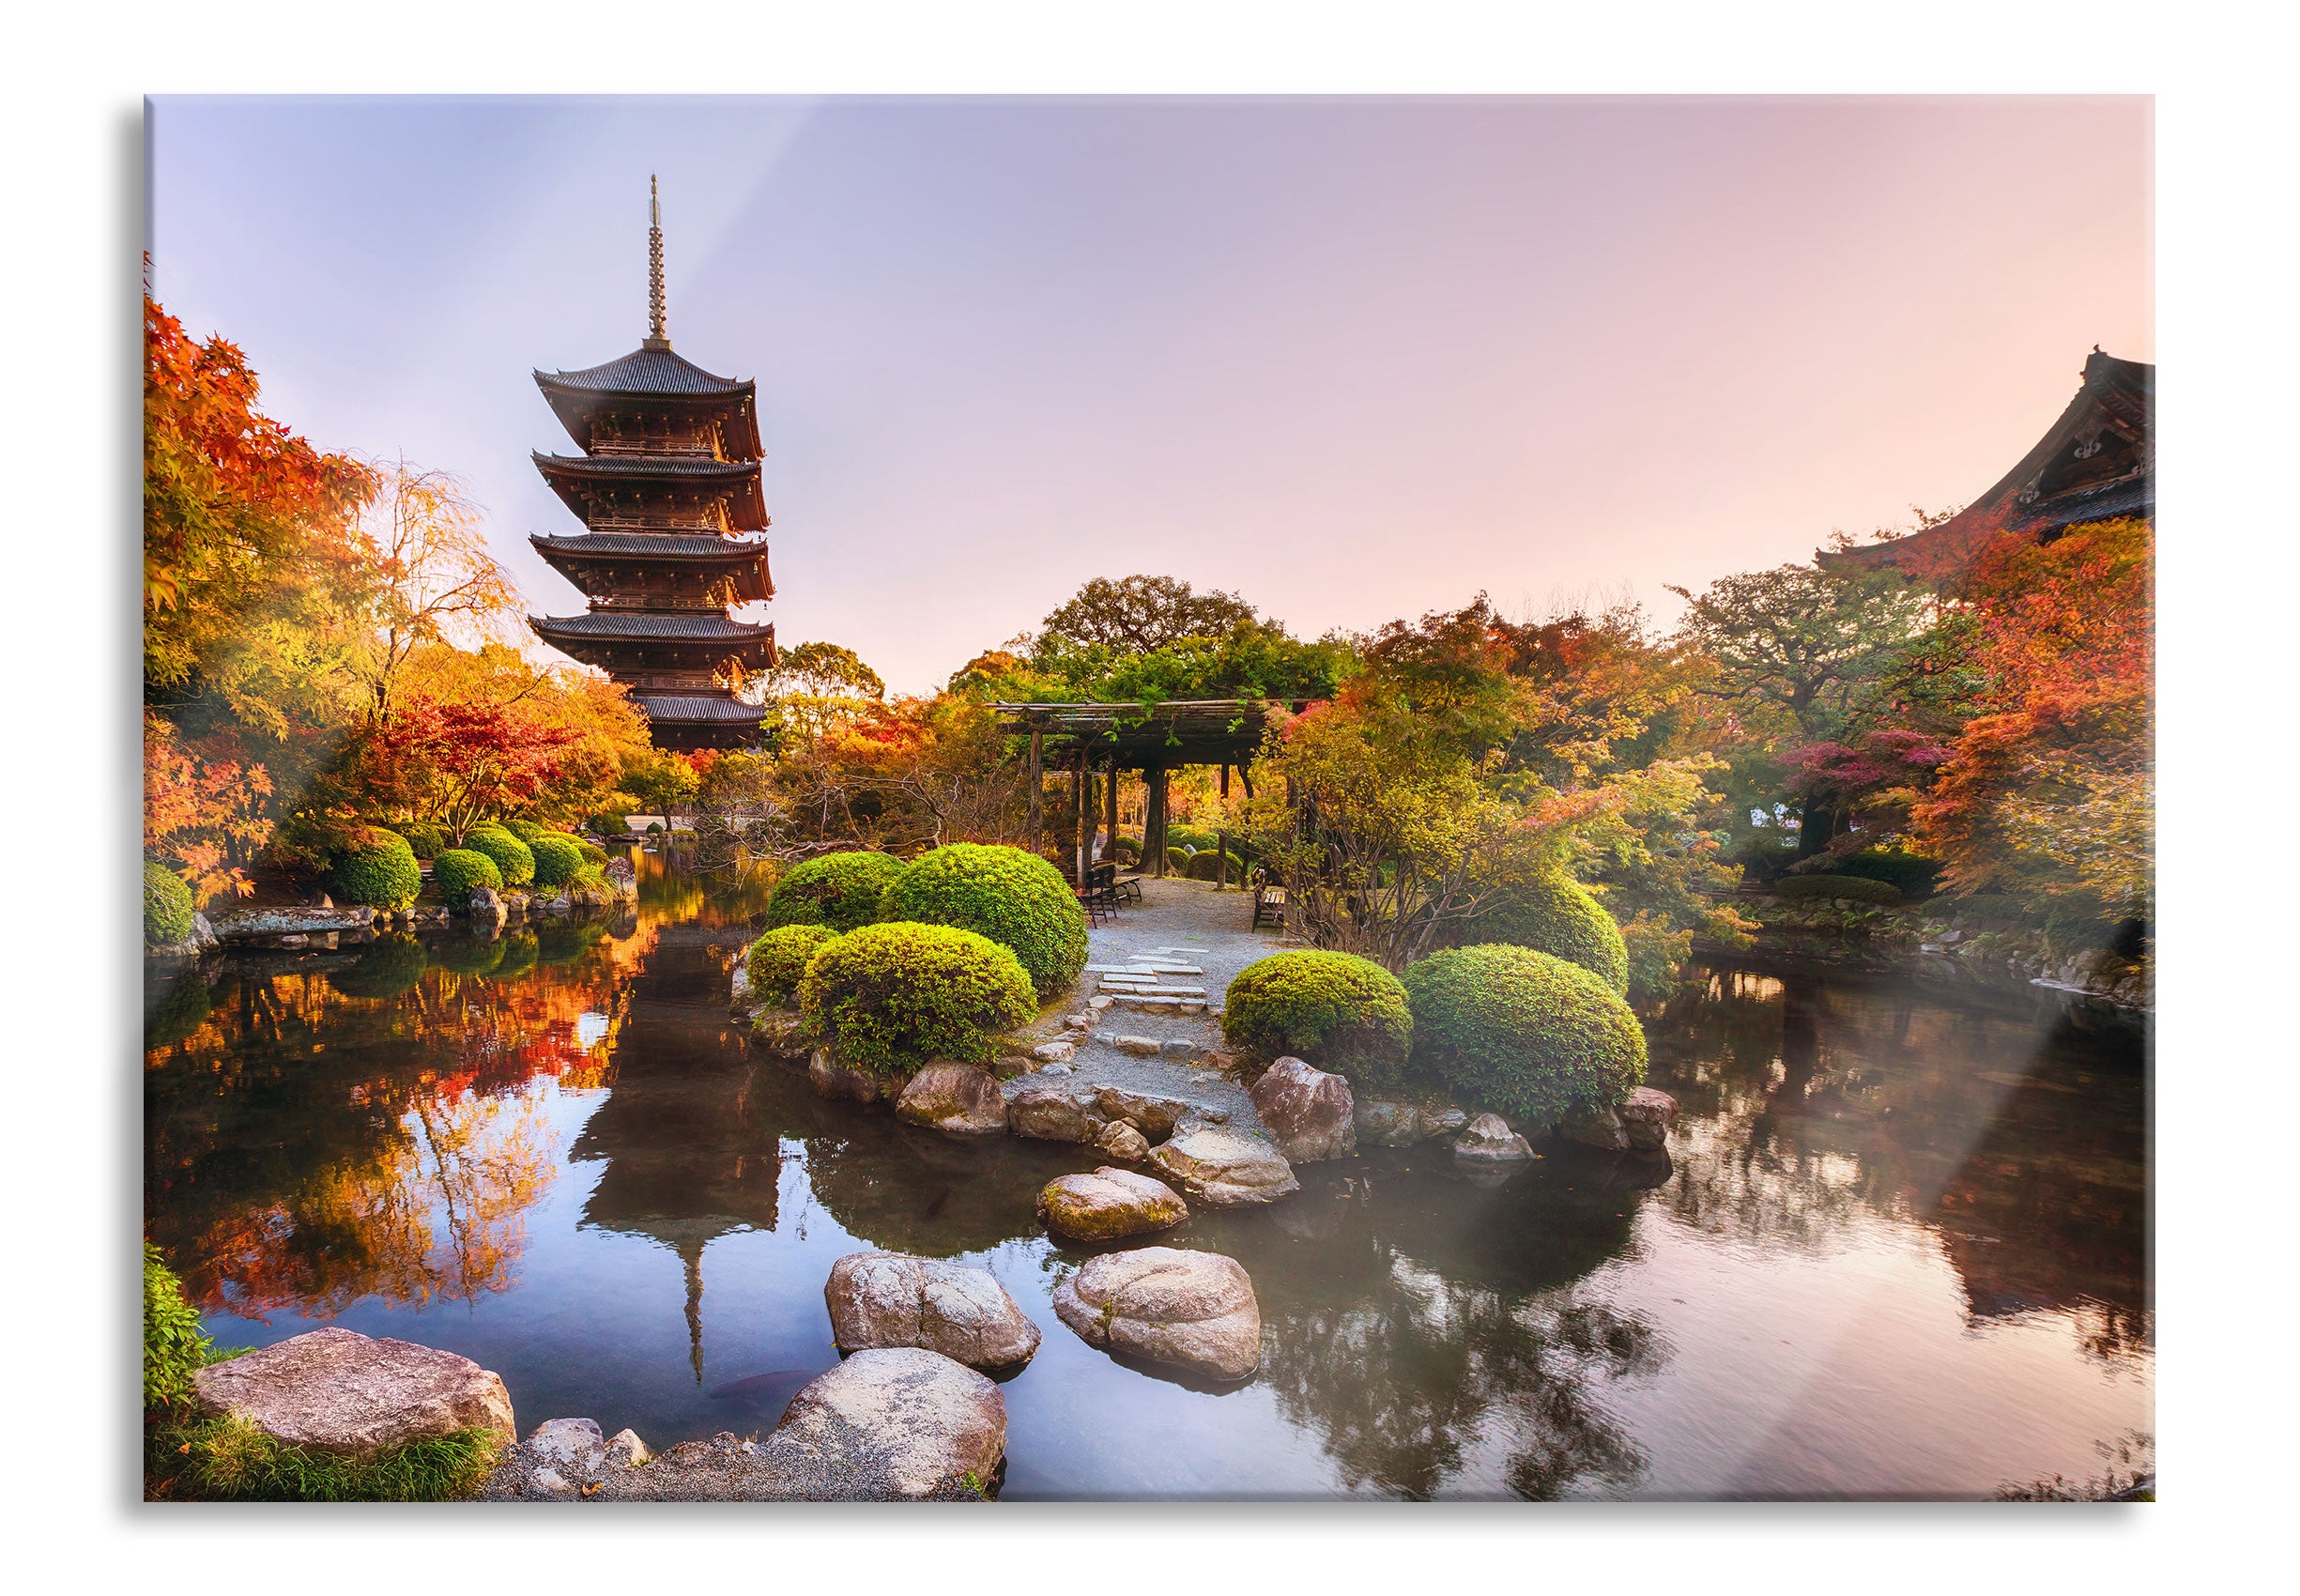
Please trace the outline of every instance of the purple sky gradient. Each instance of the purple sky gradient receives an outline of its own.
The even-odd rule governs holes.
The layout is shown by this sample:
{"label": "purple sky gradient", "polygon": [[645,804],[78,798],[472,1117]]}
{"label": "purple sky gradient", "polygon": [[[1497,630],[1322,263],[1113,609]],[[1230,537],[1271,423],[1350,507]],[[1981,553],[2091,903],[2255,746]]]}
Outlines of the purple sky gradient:
{"label": "purple sky gradient", "polygon": [[497,548],[539,613],[579,611],[581,596],[531,554],[525,534],[574,527],[526,455],[570,447],[529,375],[621,356],[644,334],[646,178],[662,176],[672,341],[701,366],[759,380],[774,579],[779,637],[848,643],[901,689],[921,690],[1037,620],[1090,576],[1151,571],[1236,591],[1308,637],[1463,603],[1481,588],[1510,610],[1624,587],[1670,617],[1664,587],[1807,557],[1833,528],[1861,531],[1980,494],[2027,449],[2067,402],[2089,348],[2153,361],[2150,107],[2146,100],[159,100],[153,103],[150,236],[156,293],[197,336],[219,330],[246,348],[270,411],[327,448],[407,457],[468,478]]}

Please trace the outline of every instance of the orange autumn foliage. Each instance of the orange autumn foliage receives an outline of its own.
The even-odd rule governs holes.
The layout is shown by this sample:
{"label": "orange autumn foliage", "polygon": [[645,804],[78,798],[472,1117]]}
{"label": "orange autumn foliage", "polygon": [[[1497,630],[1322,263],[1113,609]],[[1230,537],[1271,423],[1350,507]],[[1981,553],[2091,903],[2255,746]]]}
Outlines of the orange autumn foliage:
{"label": "orange autumn foliage", "polygon": [[1976,560],[1956,595],[1976,621],[1979,714],[1966,724],[1931,790],[1911,812],[1918,841],[1946,864],[1946,882],[1959,891],[2012,894],[2037,905],[2145,918],[2153,895],[2153,527],[2128,519],[2076,527],[2048,543],[2001,537]]}

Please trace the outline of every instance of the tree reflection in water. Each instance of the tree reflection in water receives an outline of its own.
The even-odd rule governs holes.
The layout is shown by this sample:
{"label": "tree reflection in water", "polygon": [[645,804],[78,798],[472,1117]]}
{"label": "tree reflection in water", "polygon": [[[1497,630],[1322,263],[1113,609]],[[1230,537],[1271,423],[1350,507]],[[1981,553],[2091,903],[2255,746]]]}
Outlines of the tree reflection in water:
{"label": "tree reflection in water", "polygon": [[[558,1147],[543,1117],[544,1079],[568,1086],[597,1086],[617,1022],[612,962],[601,946],[606,928],[571,926],[424,944],[392,936],[362,949],[300,959],[237,959],[211,987],[189,974],[161,996],[146,1059],[146,1224],[204,1309],[260,1317],[277,1309],[327,1318],[365,1298],[415,1307],[438,1299],[465,1300],[510,1288],[525,1240],[525,1215],[555,1178]],[[207,994],[206,1010],[176,994],[193,982]]]}
{"label": "tree reflection in water", "polygon": [[1666,1351],[1648,1322],[1612,1307],[1585,1284],[1587,1274],[1628,1248],[1641,1184],[1664,1172],[1560,1149],[1498,1187],[1481,1186],[1449,1169],[1413,1170],[1397,1154],[1357,1165],[1369,1171],[1341,1207],[1354,1210],[1311,1248],[1248,1263],[1259,1284],[1266,1274],[1264,1380],[1292,1420],[1319,1435],[1348,1485],[1419,1498],[1467,1492],[1551,1500],[1569,1492],[1604,1494],[1632,1487],[1646,1466],[1642,1450],[1606,1408],[1607,1387],[1654,1373]]}
{"label": "tree reflection in water", "polygon": [[1953,1005],[1902,982],[1721,969],[1652,1025],[1653,1082],[1678,1095],[1688,1115],[1676,1147],[1679,1173],[1661,1198],[1679,1221],[1762,1246],[1811,1251],[1851,1245],[1878,1217],[1927,1225],[1960,1275],[1976,1322],[2045,1310],[2075,1317],[2097,1357],[2122,1358],[2151,1344],[2144,1245],[2147,1180],[2144,1044],[2136,1031],[2087,1031],[2083,1012],[2043,999],[2034,1012]]}

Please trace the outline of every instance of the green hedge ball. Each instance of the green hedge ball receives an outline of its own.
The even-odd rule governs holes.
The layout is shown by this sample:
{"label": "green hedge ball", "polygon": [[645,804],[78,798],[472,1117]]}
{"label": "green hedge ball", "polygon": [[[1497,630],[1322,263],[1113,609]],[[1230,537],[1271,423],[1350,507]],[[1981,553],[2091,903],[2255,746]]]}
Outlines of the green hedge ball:
{"label": "green hedge ball", "polygon": [[494,862],[502,879],[499,884],[514,887],[528,885],[535,880],[535,858],[527,844],[508,832],[494,827],[481,827],[469,833],[465,839],[465,851],[482,852]]}
{"label": "green hedge ball", "polygon": [[1028,975],[1011,950],[977,933],[953,927],[890,921],[860,928],[821,945],[806,965],[798,989],[800,1013],[808,1035],[830,1043],[841,1063],[886,1077],[906,1075],[930,1059],[944,1058],[978,1065],[993,1062],[996,1036],[1034,1017],[1037,1007]]}
{"label": "green hedge ball", "polygon": [[880,903],[885,888],[904,868],[903,861],[876,851],[851,851],[821,855],[794,867],[778,881],[771,896],[766,917],[769,929],[795,924],[820,924],[843,933],[879,919]]}
{"label": "green hedge ball", "polygon": [[977,932],[1008,948],[1020,962],[1041,1000],[1075,982],[1087,958],[1086,918],[1073,889],[1053,865],[1022,850],[1005,846],[959,843],[933,849],[911,861],[886,888],[879,909],[879,918],[954,927]]}
{"label": "green hedge ball", "polygon": [[412,845],[399,833],[371,827],[363,836],[337,853],[331,861],[328,877],[330,895],[340,902],[396,910],[412,904],[422,889],[421,870]]}
{"label": "green hedge ball", "polygon": [[790,1007],[795,1001],[799,983],[810,960],[822,946],[842,934],[824,925],[796,924],[765,931],[751,946],[745,962],[752,998],[775,1007]]}
{"label": "green hedge ball", "polygon": [[1892,883],[1861,876],[1844,875],[1785,876],[1772,883],[1772,896],[1786,899],[1836,899],[1877,904],[1897,904],[1903,900],[1903,893]]}
{"label": "green hedge ball", "polygon": [[502,888],[503,878],[494,860],[485,853],[473,850],[450,849],[441,851],[433,863],[433,883],[441,898],[451,905],[461,907],[478,887]]}
{"label": "green hedge ball", "polygon": [[1593,896],[1562,870],[1549,868],[1510,888],[1498,900],[1471,919],[1461,940],[1467,944],[1505,944],[1536,949],[1578,965],[1602,976],[1617,993],[1627,994],[1629,972],[1627,948],[1618,925]]}
{"label": "green hedge ball", "polygon": [[444,836],[437,826],[422,822],[409,822],[393,828],[409,843],[411,849],[419,859],[433,859],[448,846]]}
{"label": "green hedge ball", "polygon": [[1225,993],[1222,1024],[1226,1041],[1263,1061],[1290,1055],[1368,1084],[1395,1082],[1407,1062],[1415,1027],[1405,990],[1396,976],[1371,959],[1342,952],[1304,950],[1274,954],[1250,964],[1234,977]]}
{"label": "green hedge ball", "polygon": [[582,843],[577,838],[559,834],[540,833],[527,842],[534,862],[533,882],[538,888],[562,886],[572,882],[587,864]]}
{"label": "green hedge ball", "polygon": [[1633,1011],[1602,976],[1576,964],[1533,948],[1509,944],[1483,944],[1436,953],[1410,967],[1403,978],[1415,1020],[1410,1070],[1417,1082],[1477,1108],[1545,1126],[1619,1100],[1643,1080],[1647,1062],[1646,1041]]}
{"label": "green hedge ball", "polygon": [[157,864],[146,862],[144,867],[144,935],[147,946],[172,946],[189,940],[192,931],[194,906],[191,892],[175,873]]}

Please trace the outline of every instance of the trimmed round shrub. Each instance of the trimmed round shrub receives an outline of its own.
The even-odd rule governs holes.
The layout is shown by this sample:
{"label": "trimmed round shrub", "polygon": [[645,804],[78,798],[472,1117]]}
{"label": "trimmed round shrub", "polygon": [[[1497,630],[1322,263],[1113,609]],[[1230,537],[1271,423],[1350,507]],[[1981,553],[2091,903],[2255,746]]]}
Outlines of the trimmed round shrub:
{"label": "trimmed round shrub", "polygon": [[800,1014],[809,1034],[830,1043],[841,1063],[885,1076],[906,1075],[933,1057],[987,1065],[995,1057],[995,1036],[1034,1017],[1037,1009],[1029,976],[1012,951],[985,936],[960,928],[889,921],[861,928],[822,944],[806,965],[798,989]]}
{"label": "trimmed round shrub", "polygon": [[606,850],[599,844],[580,838],[575,838],[580,855],[587,865],[603,867],[609,862],[609,855]]}
{"label": "trimmed round shrub", "polygon": [[192,936],[194,906],[189,888],[173,872],[157,864],[146,862],[144,867],[144,935],[146,945],[157,946],[172,945],[183,943]]}
{"label": "trimmed round shrub", "polygon": [[1138,863],[1142,856],[1142,846],[1136,839],[1121,836],[1111,848],[1111,856],[1123,863],[1130,865]]}
{"label": "trimmed round shrub", "polygon": [[1532,948],[1572,962],[1600,975],[1619,994],[1627,991],[1629,966],[1627,950],[1618,926],[1591,895],[1561,869],[1548,868],[1515,882],[1467,924],[1460,939],[1465,944],[1505,944]]}
{"label": "trimmed round shrub", "polygon": [[533,821],[525,820],[507,820],[496,823],[498,829],[504,830],[520,840],[531,844],[536,836],[545,834],[546,828]]}
{"label": "trimmed round shrub", "polygon": [[1013,951],[1041,999],[1072,984],[1087,958],[1086,917],[1073,890],[1058,869],[1023,850],[1005,846],[959,843],[933,849],[911,861],[884,889],[879,918],[956,927],[979,933]]}
{"label": "trimmed round shrub", "polygon": [[571,882],[587,862],[577,838],[559,834],[540,833],[527,841],[534,862],[533,883],[539,887],[558,887]]}
{"label": "trimmed round shrub", "polygon": [[448,846],[445,836],[437,826],[423,822],[409,822],[394,828],[408,843],[415,856],[420,859],[433,859]]}
{"label": "trimmed round shrub", "polygon": [[1414,1018],[1410,1072],[1418,1082],[1483,1110],[1546,1125],[1618,1101],[1643,1080],[1647,1060],[1646,1041],[1633,1011],[1603,978],[1579,965],[1539,950],[1515,944],[1483,944],[1438,952],[1408,968],[1403,980]]}
{"label": "trimmed round shrub", "polygon": [[406,838],[395,832],[370,826],[355,836],[349,844],[335,854],[327,878],[331,896],[339,902],[397,910],[411,905],[422,889],[422,877],[415,852]]}
{"label": "trimmed round shrub", "polygon": [[[1223,856],[1212,850],[1192,854],[1184,867],[1184,873],[1188,879],[1209,882],[1216,881],[1218,868]],[[1234,853],[1227,856],[1227,867],[1224,879],[1234,885],[1243,880],[1243,861]]]}
{"label": "trimmed round shrub", "polygon": [[766,931],[753,944],[745,964],[753,998],[779,1008],[793,1005],[800,981],[812,957],[823,944],[841,935],[826,925],[796,924]]}
{"label": "trimmed round shrub", "polygon": [[1170,846],[1179,846],[1194,852],[1215,849],[1218,839],[1214,833],[1193,827],[1168,825],[1167,839]]}
{"label": "trimmed round shrub", "polygon": [[441,851],[433,863],[432,881],[440,897],[452,906],[461,908],[477,887],[502,888],[503,878],[494,860],[477,850],[449,849]]}
{"label": "trimmed round shrub", "polygon": [[1296,1055],[1317,1067],[1373,1083],[1394,1079],[1406,1063],[1415,1029],[1406,992],[1397,977],[1371,959],[1342,952],[1304,950],[1270,955],[1240,970],[1227,988],[1221,1022],[1226,1041],[1259,1060]]}
{"label": "trimmed round shrub", "polygon": [[888,884],[903,872],[903,861],[876,851],[851,851],[821,855],[794,867],[776,882],[769,900],[766,922],[769,928],[800,924],[824,925],[838,932],[849,931],[880,919],[880,902]]}
{"label": "trimmed round shrub", "polygon": [[1901,901],[1901,893],[1890,883],[1859,876],[1842,875],[1803,875],[1784,877],[1773,883],[1771,890],[1776,898],[1794,900],[1834,899],[1877,904],[1894,904]]}
{"label": "trimmed round shrub", "polygon": [[1166,851],[1166,857],[1169,870],[1176,874],[1186,871],[1191,855],[1186,848],[1171,845]]}
{"label": "trimmed round shrub", "polygon": [[1836,862],[1835,873],[1886,882],[1910,900],[1930,897],[1944,867],[1943,861],[1898,849],[1871,848],[1858,851]]}
{"label": "trimmed round shrub", "polygon": [[535,878],[535,858],[528,845],[508,832],[491,827],[481,827],[469,833],[465,839],[465,850],[483,853],[494,862],[501,877],[500,884],[514,887],[530,884]]}

